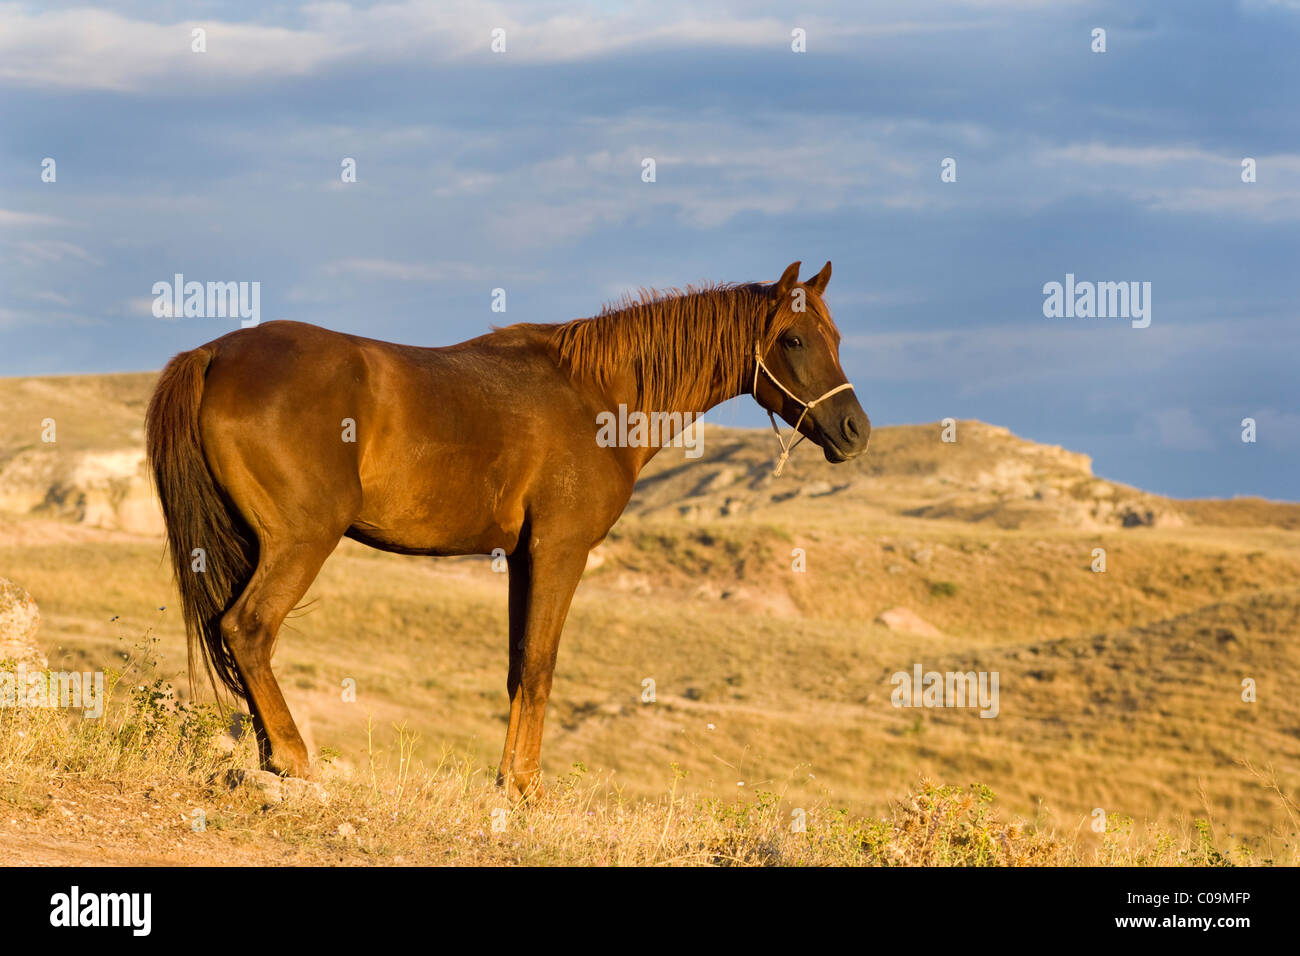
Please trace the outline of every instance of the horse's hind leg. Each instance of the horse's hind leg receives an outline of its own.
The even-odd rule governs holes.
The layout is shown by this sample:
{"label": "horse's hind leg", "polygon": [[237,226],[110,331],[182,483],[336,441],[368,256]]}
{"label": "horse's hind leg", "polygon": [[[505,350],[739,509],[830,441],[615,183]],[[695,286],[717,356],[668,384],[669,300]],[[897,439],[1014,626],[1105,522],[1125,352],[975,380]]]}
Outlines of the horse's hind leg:
{"label": "horse's hind leg", "polygon": [[264,540],[256,569],[245,590],[221,619],[222,634],[237,664],[245,685],[264,769],[295,776],[308,776],[310,769],[309,755],[271,668],[271,658],[280,624],[306,592],[338,540],[338,535],[329,540],[303,541]]}

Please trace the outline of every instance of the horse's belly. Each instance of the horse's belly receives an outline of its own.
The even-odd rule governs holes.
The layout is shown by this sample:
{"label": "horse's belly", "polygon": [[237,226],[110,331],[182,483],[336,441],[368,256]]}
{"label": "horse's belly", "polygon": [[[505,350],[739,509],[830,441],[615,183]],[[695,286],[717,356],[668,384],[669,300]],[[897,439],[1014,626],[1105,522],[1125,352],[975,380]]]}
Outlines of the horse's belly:
{"label": "horse's belly", "polygon": [[502,523],[489,523],[459,521],[437,522],[407,522],[397,525],[359,519],[346,531],[346,535],[378,549],[402,553],[440,555],[488,554],[499,548],[508,554],[513,552],[519,537],[519,527],[508,528]]}
{"label": "horse's belly", "polygon": [[390,486],[367,492],[362,510],[347,533],[351,537],[381,549],[409,553],[452,555],[490,553],[496,549],[513,552],[523,524],[524,511],[521,501],[507,494],[501,486],[485,481],[404,484],[400,492]]}

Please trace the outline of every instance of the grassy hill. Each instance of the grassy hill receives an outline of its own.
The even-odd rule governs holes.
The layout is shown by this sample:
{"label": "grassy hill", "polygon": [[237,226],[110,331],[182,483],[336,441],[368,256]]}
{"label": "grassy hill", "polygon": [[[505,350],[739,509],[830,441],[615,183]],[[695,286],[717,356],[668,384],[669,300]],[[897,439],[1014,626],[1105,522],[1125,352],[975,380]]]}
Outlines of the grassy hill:
{"label": "grassy hill", "polygon": [[[779,793],[781,818],[802,806],[839,806],[866,820],[893,813],[923,779],[993,788],[1002,812],[1094,845],[1093,811],[1184,830],[1195,817],[1272,859],[1294,854],[1296,825],[1289,799],[1300,789],[1300,655],[1300,505],[1255,500],[1175,501],[1094,477],[1085,455],[1032,443],[980,422],[959,422],[955,444],[941,441],[939,424],[875,429],[867,459],[832,468],[805,442],[779,480],[770,476],[775,441],[769,432],[705,427],[702,459],[666,449],[647,469],[627,513],[591,560],[562,642],[542,758],[548,778],[566,778],[574,766],[631,800],[659,800],[670,789],[744,805],[759,791]],[[449,748],[481,777],[498,759],[505,725],[506,580],[484,559],[426,559],[386,555],[344,541],[308,595],[312,602],[281,635],[275,667],[311,746],[331,752],[333,773],[362,774],[376,750],[434,767]],[[140,451],[140,418],[152,375],[0,380],[0,573],[30,590],[42,608],[41,640],[54,668],[98,669],[118,660],[147,631],[156,636],[161,670],[186,695],[182,630],[143,475],[135,464],[96,472],[87,462],[134,462]],[[895,708],[891,677],[918,664],[928,671],[997,671],[1000,713],[988,720],[969,708]],[[880,613],[902,606],[933,627],[912,634],[880,623]],[[40,443],[40,420],[58,421],[58,442]],[[346,679],[356,681],[356,703],[342,700]],[[1245,679],[1255,681],[1256,700],[1242,700]],[[1105,573],[1093,571],[1097,548],[1105,550]],[[646,680],[653,681],[655,702],[642,702]]]}

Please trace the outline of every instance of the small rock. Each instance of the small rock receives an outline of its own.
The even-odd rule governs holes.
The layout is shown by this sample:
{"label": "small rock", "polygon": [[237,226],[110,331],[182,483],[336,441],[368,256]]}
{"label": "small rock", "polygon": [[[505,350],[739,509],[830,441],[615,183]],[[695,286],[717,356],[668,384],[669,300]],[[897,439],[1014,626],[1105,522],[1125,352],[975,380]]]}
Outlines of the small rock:
{"label": "small rock", "polygon": [[726,517],[738,514],[746,510],[746,502],[736,497],[728,496],[719,508],[718,513],[720,517]]}
{"label": "small rock", "polygon": [[282,778],[286,799],[292,800],[307,799],[323,803],[328,801],[330,795],[321,784],[314,781],[293,777]]}
{"label": "small rock", "polygon": [[713,492],[735,483],[740,476],[738,470],[732,467],[723,467],[705,479],[699,486],[696,493],[701,494]]}
{"label": "small rock", "polygon": [[715,586],[707,582],[700,584],[693,593],[694,598],[702,600],[715,600],[720,599],[722,595],[720,590]]}
{"label": "small rock", "polygon": [[233,788],[244,787],[258,794],[266,804],[277,804],[288,800],[311,799],[321,802],[328,801],[328,794],[319,783],[294,777],[282,777],[267,771],[257,770],[232,770],[227,772],[226,779],[227,785]]}
{"label": "small rock", "polygon": [[908,609],[901,606],[884,611],[876,618],[876,622],[893,631],[904,632],[920,636],[939,637],[943,633]]}
{"label": "small rock", "polygon": [[282,802],[284,798],[283,778],[266,771],[233,769],[226,773],[226,783],[232,789],[243,787],[257,793],[267,804],[276,804]]}

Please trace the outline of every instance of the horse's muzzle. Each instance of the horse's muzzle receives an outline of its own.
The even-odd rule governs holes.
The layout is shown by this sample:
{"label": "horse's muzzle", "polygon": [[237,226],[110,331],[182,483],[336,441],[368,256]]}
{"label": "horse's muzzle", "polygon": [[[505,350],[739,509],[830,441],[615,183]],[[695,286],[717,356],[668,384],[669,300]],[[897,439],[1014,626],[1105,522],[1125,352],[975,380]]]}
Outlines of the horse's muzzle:
{"label": "horse's muzzle", "polygon": [[819,427],[822,433],[820,443],[827,461],[833,463],[841,463],[857,457],[865,453],[868,447],[871,427],[865,412],[855,411],[842,416],[837,424],[828,428]]}

